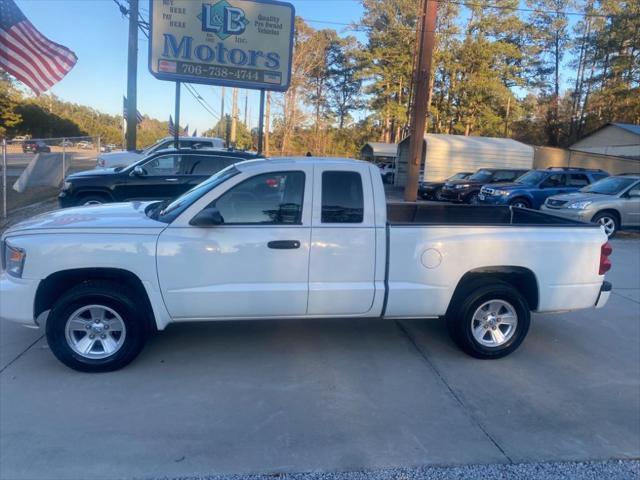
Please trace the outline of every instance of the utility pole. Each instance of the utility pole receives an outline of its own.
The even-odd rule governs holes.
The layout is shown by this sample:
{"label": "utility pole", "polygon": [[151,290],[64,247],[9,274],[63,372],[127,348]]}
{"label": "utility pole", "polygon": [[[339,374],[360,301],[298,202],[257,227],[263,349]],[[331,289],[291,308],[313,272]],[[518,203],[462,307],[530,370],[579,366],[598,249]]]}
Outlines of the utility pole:
{"label": "utility pole", "polygon": [[244,122],[245,126],[248,126],[248,122],[247,124],[248,119],[247,115],[248,105],[248,90],[245,90],[245,95],[244,114]]}
{"label": "utility pole", "polygon": [[238,92],[237,88],[233,88],[232,95],[232,110],[231,129],[231,133],[230,138],[231,144],[235,146],[236,140],[237,128],[238,106]]}
{"label": "utility pole", "polygon": [[[222,123],[225,117],[225,88],[223,85],[221,88],[221,107],[220,120]],[[222,136],[223,135],[222,131],[217,133]],[[220,126],[222,128],[225,126],[221,123]]]}
{"label": "utility pole", "polygon": [[270,93],[268,90],[266,93],[266,105],[265,109],[264,130],[264,156],[268,157],[270,153],[269,148],[269,142],[270,120],[270,108],[271,106]]}
{"label": "utility pole", "polygon": [[430,92],[429,88],[433,49],[435,40],[434,36],[437,16],[437,0],[423,0],[420,25],[421,33],[418,49],[418,59],[415,78],[413,97],[414,101],[411,118],[411,131],[409,152],[408,175],[407,182],[405,186],[404,199],[411,202],[416,201],[417,195],[419,172],[422,158],[426,118],[430,100]]}
{"label": "utility pole", "polygon": [[138,30],[138,0],[129,0],[129,23],[128,48],[127,96],[126,150],[136,150],[137,111],[137,76]]}

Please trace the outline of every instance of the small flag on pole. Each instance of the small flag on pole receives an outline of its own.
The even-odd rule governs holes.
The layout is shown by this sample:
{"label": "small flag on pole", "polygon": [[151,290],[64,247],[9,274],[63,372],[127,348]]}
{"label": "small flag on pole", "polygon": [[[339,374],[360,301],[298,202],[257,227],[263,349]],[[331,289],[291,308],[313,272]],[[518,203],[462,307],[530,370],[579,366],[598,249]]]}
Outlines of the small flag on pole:
{"label": "small flag on pole", "polygon": [[188,128],[189,130],[188,124],[182,131],[182,136],[186,136],[190,135],[188,133]]}
{"label": "small flag on pole", "polygon": [[[128,116],[127,104],[127,100],[125,96],[123,96],[123,117],[125,120]],[[143,120],[143,116],[137,109],[136,112],[136,120],[138,124],[142,122]]]}
{"label": "small flag on pole", "polygon": [[192,137],[197,137],[197,130],[196,128],[193,132]]}
{"label": "small flag on pole", "polygon": [[0,67],[26,85],[38,95],[48,90],[62,79],[75,65],[77,61],[77,57],[73,51],[48,39],[38,31],[24,15],[13,0],[0,0]]}
{"label": "small flag on pole", "polygon": [[170,116],[168,127],[170,137],[171,136],[175,136],[176,134],[176,127],[174,123],[171,114]]}

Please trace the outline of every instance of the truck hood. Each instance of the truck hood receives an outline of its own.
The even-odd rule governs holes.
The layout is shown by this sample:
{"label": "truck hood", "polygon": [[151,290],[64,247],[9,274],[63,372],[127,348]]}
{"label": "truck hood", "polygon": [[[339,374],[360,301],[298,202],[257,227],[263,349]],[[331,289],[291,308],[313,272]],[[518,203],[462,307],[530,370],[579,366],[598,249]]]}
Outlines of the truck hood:
{"label": "truck hood", "polygon": [[156,202],[129,202],[77,207],[53,211],[36,216],[15,225],[6,231],[6,235],[28,233],[39,230],[45,230],[112,229],[118,232],[123,230],[140,229],[163,229],[167,224],[149,218],[145,213],[146,206]]}

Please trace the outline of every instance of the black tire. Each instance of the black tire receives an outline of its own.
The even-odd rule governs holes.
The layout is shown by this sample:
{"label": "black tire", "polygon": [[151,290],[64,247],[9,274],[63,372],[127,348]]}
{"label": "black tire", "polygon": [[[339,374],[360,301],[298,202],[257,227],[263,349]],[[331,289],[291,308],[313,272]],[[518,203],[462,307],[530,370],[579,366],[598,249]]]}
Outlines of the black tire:
{"label": "black tire", "polygon": [[100,204],[109,203],[110,199],[106,195],[96,194],[90,194],[88,195],[80,196],[76,202],[76,206],[96,205]]}
{"label": "black tire", "polygon": [[[620,222],[617,215],[614,213],[609,211],[605,211],[596,214],[592,219],[592,223],[599,223],[605,225],[605,232],[608,236],[609,239],[613,238],[619,230],[620,226]],[[613,225],[613,230],[609,232],[606,227],[605,222],[609,225]]]}
{"label": "black tire", "polygon": [[[130,293],[131,289],[112,281],[104,280],[91,280],[71,288],[58,299],[51,310],[46,323],[46,335],[50,349],[59,360],[72,369],[84,372],[104,372],[117,370],[129,364],[141,351],[151,330],[150,325],[150,314],[145,307],[140,307],[140,302],[135,302]],[[89,305],[103,305],[113,310],[120,316],[126,327],[126,335],[120,348],[111,355],[100,359],[84,357],[72,349],[68,341],[65,332],[66,325],[72,314],[83,307]]]}
{"label": "black tire", "polygon": [[[509,203],[509,205],[513,206],[517,206],[521,208],[531,208],[531,204],[529,200],[525,198],[521,197],[517,197],[519,198],[512,199]],[[522,205],[522,207],[519,206]]]}
{"label": "black tire", "polygon": [[438,188],[434,193],[434,200],[439,201],[445,201],[447,200],[443,198],[442,193],[442,188]]}
{"label": "black tire", "polygon": [[474,192],[470,194],[469,194],[466,199],[466,203],[470,204],[471,205],[478,205],[479,203],[479,192]]}
{"label": "black tire", "polygon": [[[455,343],[466,353],[476,358],[483,359],[495,359],[504,357],[517,349],[527,335],[530,324],[530,311],[526,300],[520,292],[509,284],[501,281],[493,280],[481,280],[471,283],[455,296],[452,302],[460,301],[459,306],[454,302],[447,316],[447,325],[451,336]],[[491,300],[498,300],[506,302],[513,307],[517,316],[517,323],[513,333],[503,345],[490,347],[482,344],[474,337],[472,329],[474,324],[473,317],[477,310],[484,304]],[[487,332],[491,336],[491,332]]]}

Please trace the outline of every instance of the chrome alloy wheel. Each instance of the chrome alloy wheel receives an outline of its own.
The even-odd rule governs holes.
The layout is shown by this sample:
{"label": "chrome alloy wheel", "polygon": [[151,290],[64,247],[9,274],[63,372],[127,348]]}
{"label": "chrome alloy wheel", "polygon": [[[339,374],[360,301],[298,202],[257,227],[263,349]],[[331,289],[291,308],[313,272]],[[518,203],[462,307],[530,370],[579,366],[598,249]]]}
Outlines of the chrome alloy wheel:
{"label": "chrome alloy wheel", "polygon": [[471,324],[473,336],[478,343],[486,347],[499,347],[505,344],[514,336],[517,326],[518,320],[515,308],[509,303],[503,300],[494,299],[486,302],[481,305],[476,310],[472,318]]}
{"label": "chrome alloy wheel", "polygon": [[518,208],[527,208],[527,205],[522,201],[517,201],[513,203],[512,206]]}
{"label": "chrome alloy wheel", "polygon": [[103,359],[116,353],[123,346],[126,335],[126,327],[120,315],[112,309],[103,305],[87,305],[80,308],[71,314],[66,322],[65,335],[68,345],[74,352],[87,359]]}
{"label": "chrome alloy wheel", "polygon": [[611,217],[607,216],[603,216],[598,219],[598,223],[605,228],[604,229],[604,230],[607,236],[611,236],[614,232],[616,227],[615,220]]}

